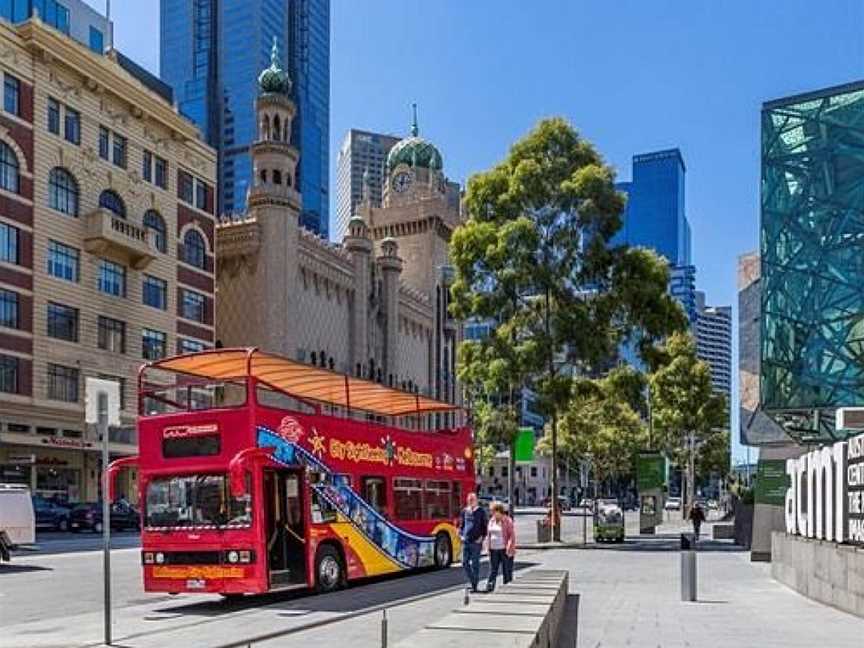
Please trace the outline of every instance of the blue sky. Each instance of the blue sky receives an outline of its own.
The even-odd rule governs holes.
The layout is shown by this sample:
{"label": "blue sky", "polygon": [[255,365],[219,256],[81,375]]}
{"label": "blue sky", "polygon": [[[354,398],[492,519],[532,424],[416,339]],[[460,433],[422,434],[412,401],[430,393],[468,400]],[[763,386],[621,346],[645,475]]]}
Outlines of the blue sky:
{"label": "blue sky", "polygon": [[[630,177],[630,157],[635,153],[678,146],[687,164],[687,210],[692,228],[698,288],[706,291],[709,304],[736,303],[736,255],[757,248],[759,195],[759,112],[762,101],[864,77],[864,4],[859,0],[694,0],[542,1],[490,0],[460,1],[332,0],[331,101],[331,188],[339,142],[350,126],[400,134],[407,131],[410,101],[419,103],[421,134],[440,146],[448,176],[461,181],[503,157],[509,145],[543,116],[562,115],[598,147],[624,180]],[[158,0],[114,0],[116,45],[151,70],[158,71]],[[104,0],[88,0],[100,10]]]}

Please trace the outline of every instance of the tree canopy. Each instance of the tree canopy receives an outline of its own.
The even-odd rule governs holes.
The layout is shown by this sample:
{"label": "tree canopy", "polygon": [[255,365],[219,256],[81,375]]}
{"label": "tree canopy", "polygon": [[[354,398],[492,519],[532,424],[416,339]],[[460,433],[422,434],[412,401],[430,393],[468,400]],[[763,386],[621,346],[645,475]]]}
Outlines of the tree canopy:
{"label": "tree canopy", "polygon": [[563,407],[570,398],[569,379],[557,369],[564,365],[590,373],[616,354],[619,344],[633,334],[643,351],[671,332],[687,325],[679,305],[667,294],[668,270],[665,262],[647,249],[611,245],[611,239],[620,226],[625,197],[614,188],[614,173],[593,146],[560,117],[541,121],[527,136],[515,143],[502,163],[469,179],[465,200],[468,220],[453,233],[449,251],[456,274],[451,290],[451,310],[456,317],[495,321],[497,325],[486,340],[464,342],[459,353],[459,378],[483,386],[485,390],[502,392],[531,379],[549,413]]}

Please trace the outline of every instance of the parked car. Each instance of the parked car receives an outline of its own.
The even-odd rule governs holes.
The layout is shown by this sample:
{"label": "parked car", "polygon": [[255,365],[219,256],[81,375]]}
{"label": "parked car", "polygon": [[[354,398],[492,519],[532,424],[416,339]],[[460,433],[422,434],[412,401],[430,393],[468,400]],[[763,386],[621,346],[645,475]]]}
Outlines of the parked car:
{"label": "parked car", "polygon": [[666,501],[664,506],[664,510],[669,511],[681,511],[681,498],[677,497],[669,497]]}
{"label": "parked car", "polygon": [[[569,511],[571,507],[570,502],[568,498],[564,496],[558,496],[558,507],[559,511]],[[551,504],[551,498],[546,496],[541,503],[544,508],[548,508]]]}
{"label": "parked car", "polygon": [[593,501],[587,498],[583,498],[579,503],[579,507],[587,511],[593,511]]}
{"label": "parked car", "polygon": [[69,529],[71,509],[56,502],[39,496],[33,496],[32,500],[35,517],[36,529],[50,529],[60,531],[66,531]]}
{"label": "parked car", "polygon": [[[70,527],[73,532],[88,530],[100,534],[103,530],[102,502],[91,502],[77,505],[71,512],[70,521]],[[124,502],[112,503],[111,514],[111,528],[115,530],[134,529],[140,529],[140,513],[132,506]]]}

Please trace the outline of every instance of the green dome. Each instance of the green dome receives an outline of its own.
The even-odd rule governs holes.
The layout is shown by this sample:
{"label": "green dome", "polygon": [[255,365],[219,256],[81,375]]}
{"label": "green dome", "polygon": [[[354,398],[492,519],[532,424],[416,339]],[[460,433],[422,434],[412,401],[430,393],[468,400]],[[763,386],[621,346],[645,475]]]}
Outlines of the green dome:
{"label": "green dome", "polygon": [[290,94],[292,87],[292,82],[289,75],[282,67],[279,58],[279,53],[276,38],[274,36],[271,54],[271,65],[260,73],[258,80],[259,87],[262,93],[273,93]]}
{"label": "green dome", "polygon": [[410,136],[401,140],[390,150],[387,160],[388,170],[392,170],[397,166],[403,163],[413,167],[417,167],[440,171],[443,167],[443,159],[440,152],[435,146],[418,135],[419,130],[417,125],[416,104],[413,104],[413,119]]}

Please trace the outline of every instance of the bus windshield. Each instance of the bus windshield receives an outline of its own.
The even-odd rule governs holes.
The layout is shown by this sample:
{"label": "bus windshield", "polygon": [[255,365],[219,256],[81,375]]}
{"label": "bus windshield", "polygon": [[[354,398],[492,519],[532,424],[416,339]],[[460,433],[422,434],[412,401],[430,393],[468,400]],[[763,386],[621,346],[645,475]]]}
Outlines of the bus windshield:
{"label": "bus windshield", "polygon": [[152,479],[148,484],[146,494],[145,527],[190,527],[195,526],[238,527],[251,526],[252,519],[251,496],[235,497],[230,493],[227,477],[223,474],[192,474]]}
{"label": "bus windshield", "polygon": [[140,414],[146,417],[164,414],[204,410],[208,409],[243,406],[246,401],[246,384],[244,380],[221,380],[215,381],[182,374],[153,369],[146,369],[140,393],[141,404]]}

